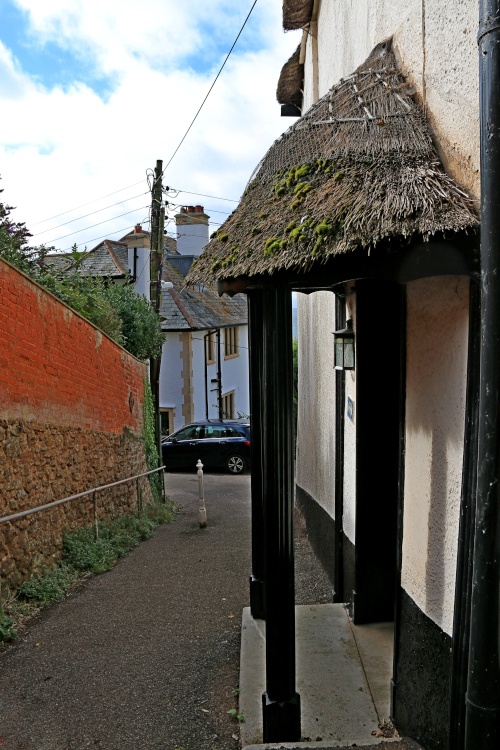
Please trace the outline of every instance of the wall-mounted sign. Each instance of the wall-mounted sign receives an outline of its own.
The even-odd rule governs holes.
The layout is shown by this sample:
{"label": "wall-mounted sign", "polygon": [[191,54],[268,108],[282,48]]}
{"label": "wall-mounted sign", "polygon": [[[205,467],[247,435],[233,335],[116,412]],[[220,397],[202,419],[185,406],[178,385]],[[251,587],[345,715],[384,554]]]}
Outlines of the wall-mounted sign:
{"label": "wall-mounted sign", "polygon": [[350,420],[354,423],[354,403],[351,397],[347,397],[347,415]]}

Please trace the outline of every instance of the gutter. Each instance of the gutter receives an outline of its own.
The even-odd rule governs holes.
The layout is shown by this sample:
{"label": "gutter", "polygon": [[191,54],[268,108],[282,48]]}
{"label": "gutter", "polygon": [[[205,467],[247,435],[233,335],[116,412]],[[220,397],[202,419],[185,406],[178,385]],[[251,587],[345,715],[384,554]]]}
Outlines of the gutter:
{"label": "gutter", "polygon": [[466,699],[465,750],[497,750],[500,745],[500,612],[500,574],[500,267],[500,213],[498,209],[500,180],[500,100],[498,93],[500,82],[500,0],[480,0],[479,30],[478,34],[480,86],[479,94],[481,201],[481,329],[479,417],[478,435],[476,515],[475,519],[470,629],[469,662]]}

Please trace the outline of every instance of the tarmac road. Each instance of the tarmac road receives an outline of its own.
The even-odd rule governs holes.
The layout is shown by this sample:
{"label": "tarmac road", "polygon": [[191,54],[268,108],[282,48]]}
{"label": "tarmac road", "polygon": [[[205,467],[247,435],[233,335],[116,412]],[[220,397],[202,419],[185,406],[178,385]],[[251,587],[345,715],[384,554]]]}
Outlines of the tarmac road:
{"label": "tarmac road", "polygon": [[[196,474],[165,474],[167,492],[181,507],[176,522],[159,528],[152,539],[141,545],[109,572],[88,580],[62,602],[46,609],[14,646],[0,656],[0,745],[3,750],[82,750],[86,748],[160,750],[232,750],[240,746],[238,723],[226,712],[237,705],[241,612],[249,604],[248,580],[251,569],[250,506],[250,475],[204,474],[208,527],[200,530],[198,522],[198,483]],[[299,603],[330,600],[330,585],[306,543],[297,546],[304,576]]]}

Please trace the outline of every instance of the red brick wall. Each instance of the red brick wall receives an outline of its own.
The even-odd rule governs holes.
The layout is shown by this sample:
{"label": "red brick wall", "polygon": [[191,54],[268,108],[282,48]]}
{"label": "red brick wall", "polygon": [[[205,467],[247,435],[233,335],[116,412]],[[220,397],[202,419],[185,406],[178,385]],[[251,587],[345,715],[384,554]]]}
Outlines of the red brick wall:
{"label": "red brick wall", "polygon": [[4,418],[20,418],[119,433],[126,427],[138,435],[142,428],[143,381],[146,374],[145,366],[114,343],[88,322],[27,277],[0,259],[0,416]]}
{"label": "red brick wall", "polygon": [[[147,368],[96,328],[22,273],[0,259],[0,517],[47,503],[147,471],[142,439],[144,391]],[[92,524],[94,510],[88,500],[78,500],[12,523],[0,524],[0,573],[4,587],[14,588],[24,579],[57,559],[61,551],[62,536],[65,531]],[[135,481],[98,494],[99,518],[109,518],[134,509],[136,500]],[[150,497],[148,479],[141,481],[146,498]]]}

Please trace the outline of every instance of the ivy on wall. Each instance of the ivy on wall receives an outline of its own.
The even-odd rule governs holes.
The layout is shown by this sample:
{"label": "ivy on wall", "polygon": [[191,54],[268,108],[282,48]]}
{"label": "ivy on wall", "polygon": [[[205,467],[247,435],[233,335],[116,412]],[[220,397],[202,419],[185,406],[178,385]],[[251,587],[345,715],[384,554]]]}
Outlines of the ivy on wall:
{"label": "ivy on wall", "polygon": [[[145,379],[144,384],[144,423],[142,437],[148,470],[156,469],[159,465],[159,459],[155,436],[155,415],[153,398],[149,380]],[[162,472],[157,472],[149,477],[152,493],[155,501],[160,502],[162,498],[162,488],[161,484],[163,480]]]}

